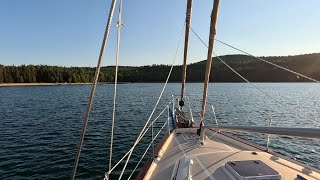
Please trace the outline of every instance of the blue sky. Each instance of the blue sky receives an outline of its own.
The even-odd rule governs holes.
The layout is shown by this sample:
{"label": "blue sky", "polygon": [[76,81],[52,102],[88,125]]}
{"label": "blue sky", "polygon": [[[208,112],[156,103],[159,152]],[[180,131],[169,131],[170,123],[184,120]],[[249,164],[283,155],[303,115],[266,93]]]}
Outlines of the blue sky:
{"label": "blue sky", "polygon": [[[0,0],[0,64],[8,65],[35,64],[43,64],[67,66],[96,66],[101,43],[111,0]],[[300,1],[302,0],[221,0],[216,38],[230,43],[258,56],[302,54],[320,52],[320,1],[316,0]],[[186,0],[123,0],[123,22],[128,26],[122,29],[120,65],[170,64],[174,55],[185,18]],[[208,42],[209,23],[213,0],[194,0],[192,26],[204,40]],[[191,33],[189,64],[206,58],[207,50],[195,36]],[[115,65],[116,30],[115,22],[115,18],[109,38],[103,65]],[[216,43],[214,51],[219,55],[240,53]],[[176,64],[182,64],[182,48],[178,59]]]}

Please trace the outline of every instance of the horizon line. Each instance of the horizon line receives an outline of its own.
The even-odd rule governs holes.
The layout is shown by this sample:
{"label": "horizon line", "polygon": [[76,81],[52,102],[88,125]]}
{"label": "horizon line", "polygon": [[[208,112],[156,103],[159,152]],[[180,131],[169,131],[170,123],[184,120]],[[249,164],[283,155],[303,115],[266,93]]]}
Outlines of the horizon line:
{"label": "horizon line", "polygon": [[[67,66],[61,65],[43,64],[22,64],[16,65],[14,64],[10,65],[2,64],[0,62],[0,66],[12,66],[16,67],[23,66],[49,66],[64,67],[73,68],[71,67],[88,68],[96,68],[96,66]],[[301,56],[312,55],[316,54],[320,54],[320,52],[317,52],[313,53],[300,54],[288,55],[281,55],[259,56],[255,56],[258,57],[279,57],[284,57]],[[119,65],[119,67],[138,67],[149,66],[153,66],[157,65],[159,66],[163,65],[168,66],[171,64],[146,64],[144,65]],[[242,55],[240,56],[245,56],[254,57],[249,55],[243,54],[223,54],[225,55],[220,55],[217,57],[230,56],[237,56]],[[206,61],[206,59],[192,63],[188,63],[188,65],[195,64],[201,62]],[[108,65],[106,66],[101,66],[104,67],[113,67],[116,65]],[[173,66],[180,66],[183,64],[177,64]],[[216,58],[216,56],[212,57],[215,58]]]}

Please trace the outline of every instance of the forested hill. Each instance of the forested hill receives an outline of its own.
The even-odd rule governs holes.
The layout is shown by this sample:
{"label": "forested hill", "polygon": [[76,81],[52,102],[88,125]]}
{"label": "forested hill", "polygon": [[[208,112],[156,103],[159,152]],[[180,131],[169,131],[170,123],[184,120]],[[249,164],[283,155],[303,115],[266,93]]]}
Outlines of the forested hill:
{"label": "forested hill", "polygon": [[[87,67],[66,67],[39,65],[6,66],[0,65],[0,83],[35,83],[39,82],[48,83],[87,83],[92,81],[94,74],[95,68]],[[253,82],[302,82],[307,80],[249,56],[243,55],[227,55],[220,57],[224,60],[232,67],[249,80]],[[320,53],[313,54],[292,56],[272,57],[262,57],[269,61],[311,77],[320,80]],[[164,82],[170,69],[170,65],[153,65],[151,66],[132,67],[124,66],[119,67],[118,82]],[[244,82],[216,58],[213,59],[210,81],[213,82]],[[204,82],[205,60],[194,64],[189,64],[187,68],[187,82]],[[99,82],[110,82],[114,81],[114,67],[102,67],[100,75]],[[175,66],[171,75],[170,82],[181,82],[182,66]]]}

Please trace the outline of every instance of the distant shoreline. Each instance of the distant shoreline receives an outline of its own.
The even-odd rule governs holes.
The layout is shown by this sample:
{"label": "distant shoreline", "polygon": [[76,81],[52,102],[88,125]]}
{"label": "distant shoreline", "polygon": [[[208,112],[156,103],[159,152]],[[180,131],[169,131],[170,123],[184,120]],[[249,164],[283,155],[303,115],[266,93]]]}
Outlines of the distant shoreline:
{"label": "distant shoreline", "polygon": [[[89,85],[93,83],[0,83],[0,87],[17,86],[50,86],[67,85]],[[101,82],[101,83],[99,82],[98,84],[113,84],[113,82]],[[121,84],[120,82],[119,84]]]}
{"label": "distant shoreline", "polygon": [[[77,85],[90,85],[93,83],[0,83],[0,87],[7,87],[24,86],[57,86],[62,85],[60,86]],[[164,83],[162,82],[119,82],[116,84],[125,84],[142,83]],[[313,82],[251,82],[254,83],[315,83]],[[247,83],[245,82],[208,82],[211,83],[231,83],[229,84],[238,83]],[[98,85],[105,84],[115,84],[112,82],[99,82]],[[186,82],[189,83],[204,83],[202,82]],[[168,82],[171,83],[182,83],[180,82]]]}

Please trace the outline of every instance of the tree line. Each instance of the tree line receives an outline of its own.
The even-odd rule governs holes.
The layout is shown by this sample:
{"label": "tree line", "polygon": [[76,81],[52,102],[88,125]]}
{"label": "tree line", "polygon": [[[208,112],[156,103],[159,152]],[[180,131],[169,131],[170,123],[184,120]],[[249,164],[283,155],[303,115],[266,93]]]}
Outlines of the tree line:
{"label": "tree line", "polygon": [[[84,83],[88,83],[92,82],[95,72],[95,68],[89,67],[68,67],[41,65],[34,65],[8,66],[0,65],[0,83]],[[266,63],[260,61],[250,56],[242,55],[227,55],[221,57],[224,61],[246,78],[253,82],[303,82],[308,80],[288,72]],[[170,70],[170,66],[166,65],[150,65],[137,67],[123,66],[119,66],[118,79],[119,82],[164,82]],[[320,53],[314,54],[300,55],[296,56],[262,57],[266,60],[311,77],[320,80]],[[243,82],[243,80],[235,74],[216,58],[213,58],[210,80],[210,82]],[[206,64],[205,60],[200,62],[189,64],[187,68],[187,82],[203,82]],[[110,66],[101,68],[99,82],[113,82],[115,75],[115,67]],[[182,78],[182,65],[174,66],[169,82],[180,82]]]}

